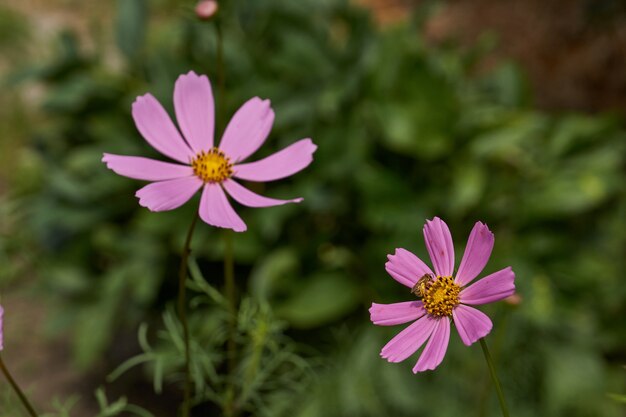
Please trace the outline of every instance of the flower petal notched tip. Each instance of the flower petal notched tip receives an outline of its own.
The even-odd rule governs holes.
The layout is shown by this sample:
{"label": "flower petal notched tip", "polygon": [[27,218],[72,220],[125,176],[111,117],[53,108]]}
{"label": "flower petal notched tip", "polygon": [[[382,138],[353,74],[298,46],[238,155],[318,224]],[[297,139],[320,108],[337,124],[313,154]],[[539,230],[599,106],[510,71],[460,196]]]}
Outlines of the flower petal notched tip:
{"label": "flower petal notched tip", "polygon": [[312,140],[311,138],[306,138],[302,140],[307,144],[307,148],[311,154],[315,153],[317,151],[318,147]]}
{"label": "flower petal notched tip", "polygon": [[112,161],[114,157],[112,154],[104,153],[101,159],[101,162],[105,164],[106,168],[115,172],[115,170],[111,161]]}
{"label": "flower petal notched tip", "polygon": [[208,78],[206,75],[202,74],[203,75],[198,75],[195,71],[191,70],[188,71],[188,72],[179,76],[178,79],[185,78],[197,78],[195,79],[202,78]]}
{"label": "flower petal notched tip", "polygon": [[414,286],[421,277],[427,274],[432,274],[430,268],[413,253],[403,248],[397,248],[393,255],[387,255],[388,260],[385,264],[385,269],[389,275],[401,284],[411,288]]}
{"label": "flower petal notched tip", "polygon": [[256,182],[265,182],[272,181],[288,177],[297,173],[309,166],[313,160],[313,154],[317,148],[310,138],[302,139],[263,159],[257,161],[234,165],[234,177],[244,180]]}
{"label": "flower petal notched tip", "polygon": [[136,107],[148,101],[156,100],[156,98],[150,93],[145,93],[145,94],[137,96],[133,102],[132,104],[132,108],[134,111]]}
{"label": "flower petal notched tip", "polygon": [[480,279],[462,290],[460,294],[460,299],[463,304],[476,305],[486,304],[502,300],[514,294],[515,292],[515,274],[510,266]]}
{"label": "flower petal notched tip", "polygon": [[175,83],[186,82],[195,83],[199,82],[204,84],[208,84],[210,89],[210,80],[208,76],[204,74],[199,74],[192,70],[191,70],[186,73],[179,75]]}
{"label": "flower petal notched tip", "polygon": [[148,201],[145,196],[145,192],[141,192],[143,191],[145,187],[141,189],[140,189],[135,192],[135,196],[138,200],[138,202],[140,206],[148,209],[149,211],[154,212],[158,212],[158,210],[153,209],[153,208],[148,202]]}
{"label": "flower petal notched tip", "polygon": [[145,186],[136,192],[135,195],[139,200],[140,205],[147,208],[151,211],[156,212],[167,211],[172,210],[181,206],[191,199],[196,192],[202,187],[202,181],[195,177],[192,176],[153,182]]}
{"label": "flower petal notched tip", "polygon": [[369,310],[371,323],[380,326],[392,326],[407,323],[418,319],[425,315],[426,312],[421,301],[408,301],[391,304],[381,304],[373,303]]}
{"label": "flower petal notched tip", "polygon": [[265,110],[265,111],[267,115],[267,111],[271,109],[271,101],[270,99],[262,98],[258,96],[255,96],[250,99],[251,103],[253,103],[261,108]]}

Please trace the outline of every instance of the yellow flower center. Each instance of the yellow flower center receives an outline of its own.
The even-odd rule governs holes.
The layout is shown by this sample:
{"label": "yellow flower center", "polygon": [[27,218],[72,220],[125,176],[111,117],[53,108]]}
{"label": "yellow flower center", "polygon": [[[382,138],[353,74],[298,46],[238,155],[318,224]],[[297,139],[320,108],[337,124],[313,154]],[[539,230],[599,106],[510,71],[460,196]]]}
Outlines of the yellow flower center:
{"label": "yellow flower center", "polygon": [[194,174],[204,181],[206,183],[220,183],[231,177],[233,173],[233,165],[225,154],[217,148],[213,148],[207,152],[201,151],[191,162]]}
{"label": "yellow flower center", "polygon": [[453,308],[459,304],[459,295],[461,288],[454,283],[454,279],[449,276],[441,277],[440,275],[436,280],[432,280],[426,284],[424,293],[422,299],[424,307],[429,314],[436,317],[447,316],[451,316]]}

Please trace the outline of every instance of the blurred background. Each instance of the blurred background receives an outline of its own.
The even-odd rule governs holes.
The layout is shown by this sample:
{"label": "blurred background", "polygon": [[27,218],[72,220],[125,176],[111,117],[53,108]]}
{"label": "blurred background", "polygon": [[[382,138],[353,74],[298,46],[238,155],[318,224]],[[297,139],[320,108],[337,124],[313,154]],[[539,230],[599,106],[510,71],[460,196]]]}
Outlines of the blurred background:
{"label": "blurred background", "polygon": [[[440,215],[451,227],[459,259],[474,221],[486,221],[497,240],[486,274],[511,265],[515,271],[519,300],[482,307],[495,324],[489,339],[513,416],[626,416],[626,286],[624,280],[626,245],[625,147],[626,77],[626,4],[620,0],[476,0],[450,1],[368,0],[223,0],[218,14],[225,38],[226,96],[215,95],[229,116],[250,96],[271,98],[276,114],[274,129],[258,158],[306,136],[319,145],[313,165],[290,179],[252,187],[270,197],[304,196],[304,204],[264,209],[237,208],[250,231],[235,236],[236,275],[240,297],[241,391],[244,416],[491,416],[499,413],[479,346],[465,347],[453,332],[446,358],[437,371],[413,376],[413,360],[391,365],[379,358],[379,349],[403,327],[384,328],[371,325],[367,310],[372,302],[408,301],[412,296],[384,272],[385,256],[401,246],[427,259],[421,231],[425,219]],[[70,0],[3,0],[0,6],[0,300],[5,308],[5,360],[42,412],[76,416],[97,415],[107,397],[121,415],[132,415],[123,398],[159,416],[174,416],[180,396],[180,353],[172,304],[176,296],[176,275],[183,239],[198,199],[171,213],[151,213],[138,206],[134,193],[143,183],[115,176],[100,161],[102,152],[160,157],[138,135],[129,112],[134,97],[151,91],[171,113],[174,80],[189,69],[216,79],[216,22],[199,20],[192,0],[124,0],[105,2]],[[223,340],[224,314],[217,289],[223,288],[223,232],[201,224],[193,242],[192,329],[197,350],[200,398],[195,415],[214,415]],[[22,412],[4,381],[0,383],[0,416],[17,417]]]}

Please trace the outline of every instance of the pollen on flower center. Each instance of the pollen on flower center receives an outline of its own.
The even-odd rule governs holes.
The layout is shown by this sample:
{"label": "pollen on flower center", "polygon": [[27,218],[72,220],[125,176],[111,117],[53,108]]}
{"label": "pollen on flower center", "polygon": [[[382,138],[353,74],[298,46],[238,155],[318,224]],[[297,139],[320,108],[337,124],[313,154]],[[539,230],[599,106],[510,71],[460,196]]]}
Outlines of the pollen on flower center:
{"label": "pollen on flower center", "polygon": [[223,152],[216,148],[212,148],[208,152],[202,151],[190,162],[193,169],[194,174],[205,182],[216,183],[220,183],[231,177],[233,173],[233,165],[228,157]]}
{"label": "pollen on flower center", "polygon": [[449,276],[440,276],[435,280],[429,282],[426,287],[422,299],[425,309],[430,315],[438,317],[451,315],[453,308],[459,304],[459,295],[461,288],[454,283],[454,279]]}

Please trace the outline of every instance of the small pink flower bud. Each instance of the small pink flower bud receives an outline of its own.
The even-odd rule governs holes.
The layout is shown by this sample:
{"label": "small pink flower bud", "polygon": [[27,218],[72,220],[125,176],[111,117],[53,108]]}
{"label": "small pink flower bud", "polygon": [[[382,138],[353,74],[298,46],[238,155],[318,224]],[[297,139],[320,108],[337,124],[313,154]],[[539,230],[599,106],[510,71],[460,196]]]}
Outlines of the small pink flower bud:
{"label": "small pink flower bud", "polygon": [[199,19],[204,20],[208,20],[212,18],[217,12],[219,8],[218,2],[214,0],[201,0],[197,5],[195,9],[196,14]]}
{"label": "small pink flower bud", "polygon": [[508,304],[514,306],[520,305],[522,301],[522,297],[518,294],[513,294],[513,295],[506,297],[503,301]]}

